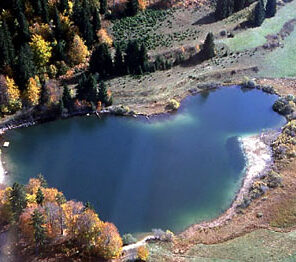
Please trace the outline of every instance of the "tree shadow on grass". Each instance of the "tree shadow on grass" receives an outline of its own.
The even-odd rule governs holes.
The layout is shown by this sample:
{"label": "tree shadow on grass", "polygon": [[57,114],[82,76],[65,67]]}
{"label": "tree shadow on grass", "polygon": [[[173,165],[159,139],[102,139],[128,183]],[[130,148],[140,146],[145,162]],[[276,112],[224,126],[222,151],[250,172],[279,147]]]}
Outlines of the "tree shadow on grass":
{"label": "tree shadow on grass", "polygon": [[191,25],[204,25],[213,23],[217,21],[217,18],[216,20],[214,12],[212,12],[203,17],[198,20]]}

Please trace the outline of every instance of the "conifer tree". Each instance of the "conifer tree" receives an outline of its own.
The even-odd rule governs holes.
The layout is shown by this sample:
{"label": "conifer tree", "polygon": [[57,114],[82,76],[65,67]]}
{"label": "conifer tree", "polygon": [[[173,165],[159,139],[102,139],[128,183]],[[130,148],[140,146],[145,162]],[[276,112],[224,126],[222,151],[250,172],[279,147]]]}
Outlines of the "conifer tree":
{"label": "conifer tree", "polygon": [[254,18],[253,25],[256,27],[260,26],[263,22],[265,18],[265,12],[263,0],[258,0],[258,4],[257,2],[254,12]]}
{"label": "conifer tree", "polygon": [[107,10],[107,0],[100,0],[100,14],[105,14]]}
{"label": "conifer tree", "polygon": [[104,82],[105,81],[100,81],[99,88],[99,101],[100,101],[107,106],[109,105],[109,98],[106,86]]}
{"label": "conifer tree", "polygon": [[234,3],[234,12],[237,12],[241,10],[245,7],[246,1],[247,0],[235,0]]}
{"label": "conifer tree", "polygon": [[234,10],[234,0],[217,0],[216,8],[215,13],[215,15],[218,20],[220,20],[224,19],[232,14]]}
{"label": "conifer tree", "polygon": [[22,41],[28,41],[30,40],[29,25],[27,20],[23,12],[19,12],[17,16],[17,20],[19,25],[19,36]]}
{"label": "conifer tree", "polygon": [[129,16],[133,16],[137,14],[139,10],[139,4],[138,0],[128,0],[127,5],[127,13]]}
{"label": "conifer tree", "polygon": [[44,199],[44,195],[41,189],[42,188],[38,188],[36,195],[36,202],[37,204],[42,206],[43,204]]}
{"label": "conifer tree", "polygon": [[129,42],[126,49],[126,55],[124,60],[125,60],[126,67],[130,74],[136,74],[138,71],[140,63],[139,62],[139,51],[140,53],[138,41],[132,40],[133,41],[129,41]]}
{"label": "conifer tree", "polygon": [[17,183],[14,183],[12,187],[12,189],[10,193],[10,197],[9,199],[11,208],[13,215],[14,220],[17,221],[22,212],[26,207],[27,205],[26,194],[23,186]]}
{"label": "conifer tree", "polygon": [[44,215],[43,217],[42,213],[37,209],[36,208],[31,216],[31,225],[33,226],[34,234],[34,239],[37,247],[43,246],[45,244],[46,236],[46,230],[44,226],[45,222]]}
{"label": "conifer tree", "polygon": [[48,25],[49,21],[49,15],[48,0],[40,0],[41,8],[41,16],[43,23],[47,23]]}
{"label": "conifer tree", "polygon": [[12,41],[11,35],[8,27],[6,22],[4,21],[1,27],[0,28],[0,66],[3,65],[8,65],[12,67],[14,63],[15,55],[14,47]]}
{"label": "conifer tree", "polygon": [[71,111],[72,109],[73,103],[69,88],[67,87],[69,86],[65,85],[63,87],[63,98],[62,96],[63,103],[65,107],[66,108]]}
{"label": "conifer tree", "polygon": [[63,39],[63,32],[60,18],[58,9],[56,7],[54,10],[54,15],[53,20],[55,25],[55,29],[54,30],[56,39],[59,40]]}
{"label": "conifer tree", "polygon": [[101,28],[101,22],[99,13],[97,9],[95,8],[93,12],[93,21],[92,19],[93,32],[94,38],[97,39],[97,33]]}
{"label": "conifer tree", "polygon": [[89,68],[92,73],[96,73],[96,72],[100,74],[100,76],[104,77],[113,73],[113,64],[110,52],[109,51],[107,44],[103,43],[99,45],[98,45],[92,53],[89,64]]}
{"label": "conifer tree", "polygon": [[275,16],[276,12],[276,0],[267,0],[266,9],[266,18],[270,18],[274,16]]}
{"label": "conifer tree", "polygon": [[143,44],[142,43],[139,53],[139,63],[143,72],[149,71],[148,70],[148,56],[146,46]]}
{"label": "conifer tree", "polygon": [[117,75],[123,75],[125,72],[125,65],[123,59],[123,55],[121,49],[119,45],[118,46],[117,44],[116,49],[114,60],[114,70]]}
{"label": "conifer tree", "polygon": [[59,9],[62,14],[64,14],[65,11],[67,13],[69,10],[69,4],[68,0],[60,0]]}
{"label": "conifer tree", "polygon": [[18,60],[16,64],[15,73],[15,79],[17,83],[17,84],[20,88],[22,91],[24,89],[29,79],[29,78],[33,76],[35,71],[35,66],[33,60],[33,54],[31,49],[29,45],[25,44],[21,46],[19,53]]}
{"label": "conifer tree", "polygon": [[213,58],[215,55],[215,50],[214,37],[212,33],[208,33],[208,34],[205,41],[203,45],[202,51],[202,55],[203,59],[207,60],[208,59]]}

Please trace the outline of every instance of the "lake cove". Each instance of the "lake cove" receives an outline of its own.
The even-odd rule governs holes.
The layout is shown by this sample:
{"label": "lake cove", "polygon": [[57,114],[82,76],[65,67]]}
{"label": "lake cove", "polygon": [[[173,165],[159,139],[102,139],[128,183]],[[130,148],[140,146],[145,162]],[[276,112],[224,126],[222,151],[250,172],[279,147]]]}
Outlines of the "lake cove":
{"label": "lake cove", "polygon": [[29,128],[10,131],[5,134],[5,139],[11,142],[10,147],[2,153],[9,176],[10,183],[16,181],[25,183],[32,177],[42,172],[50,185],[64,192],[67,199],[74,199],[91,202],[97,210],[101,219],[115,223],[121,233],[132,232],[145,232],[155,228],[170,229],[174,231],[180,231],[191,224],[216,217],[229,207],[242,182],[245,164],[245,160],[237,137],[259,133],[266,129],[282,127],[286,120],[271,109],[276,97],[257,90],[245,90],[235,87],[217,90],[186,98],[176,114],[151,117],[150,119],[107,116],[100,119],[96,117],[79,117],[47,123]]}

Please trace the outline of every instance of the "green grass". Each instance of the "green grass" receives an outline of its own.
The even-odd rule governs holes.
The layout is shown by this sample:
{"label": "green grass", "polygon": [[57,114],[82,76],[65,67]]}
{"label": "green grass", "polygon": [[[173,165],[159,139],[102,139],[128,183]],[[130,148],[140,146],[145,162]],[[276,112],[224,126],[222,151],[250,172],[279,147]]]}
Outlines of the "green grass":
{"label": "green grass", "polygon": [[270,53],[265,56],[262,63],[263,67],[260,71],[258,75],[265,77],[295,77],[296,75],[296,29],[284,41],[284,48],[278,48],[274,51]]}
{"label": "green grass", "polygon": [[[280,233],[267,230],[259,230],[220,244],[210,245],[206,245],[200,244],[196,245],[183,255],[180,257],[189,262],[210,261],[217,261],[221,262],[228,261],[238,261],[242,262],[249,261],[263,262],[267,261],[271,262],[276,261],[284,261],[282,262],[296,261],[296,236],[295,231],[288,233]],[[173,253],[169,252],[170,248],[168,244],[154,244],[150,246],[150,257],[149,261],[170,261],[170,257],[178,258]]]}
{"label": "green grass", "polygon": [[296,7],[296,1],[292,1],[291,3],[288,3],[278,11],[275,17],[269,19],[265,19],[265,20],[261,27],[253,28],[247,30],[241,33],[237,34],[234,38],[222,40],[232,51],[241,51],[247,49],[254,48],[258,46],[263,45],[266,41],[265,36],[278,33],[286,22],[296,17],[295,11]]}

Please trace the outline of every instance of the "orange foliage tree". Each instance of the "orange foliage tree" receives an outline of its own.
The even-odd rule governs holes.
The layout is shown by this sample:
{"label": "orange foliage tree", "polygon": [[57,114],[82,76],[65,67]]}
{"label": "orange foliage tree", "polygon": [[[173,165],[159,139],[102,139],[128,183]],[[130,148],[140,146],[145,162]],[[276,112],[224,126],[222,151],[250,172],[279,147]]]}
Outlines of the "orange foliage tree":
{"label": "orange foliage tree", "polygon": [[106,259],[118,258],[121,255],[122,251],[122,247],[123,245],[122,240],[118,231],[114,224],[107,222],[106,221],[103,225],[101,232],[98,238],[96,248],[99,255]]}

